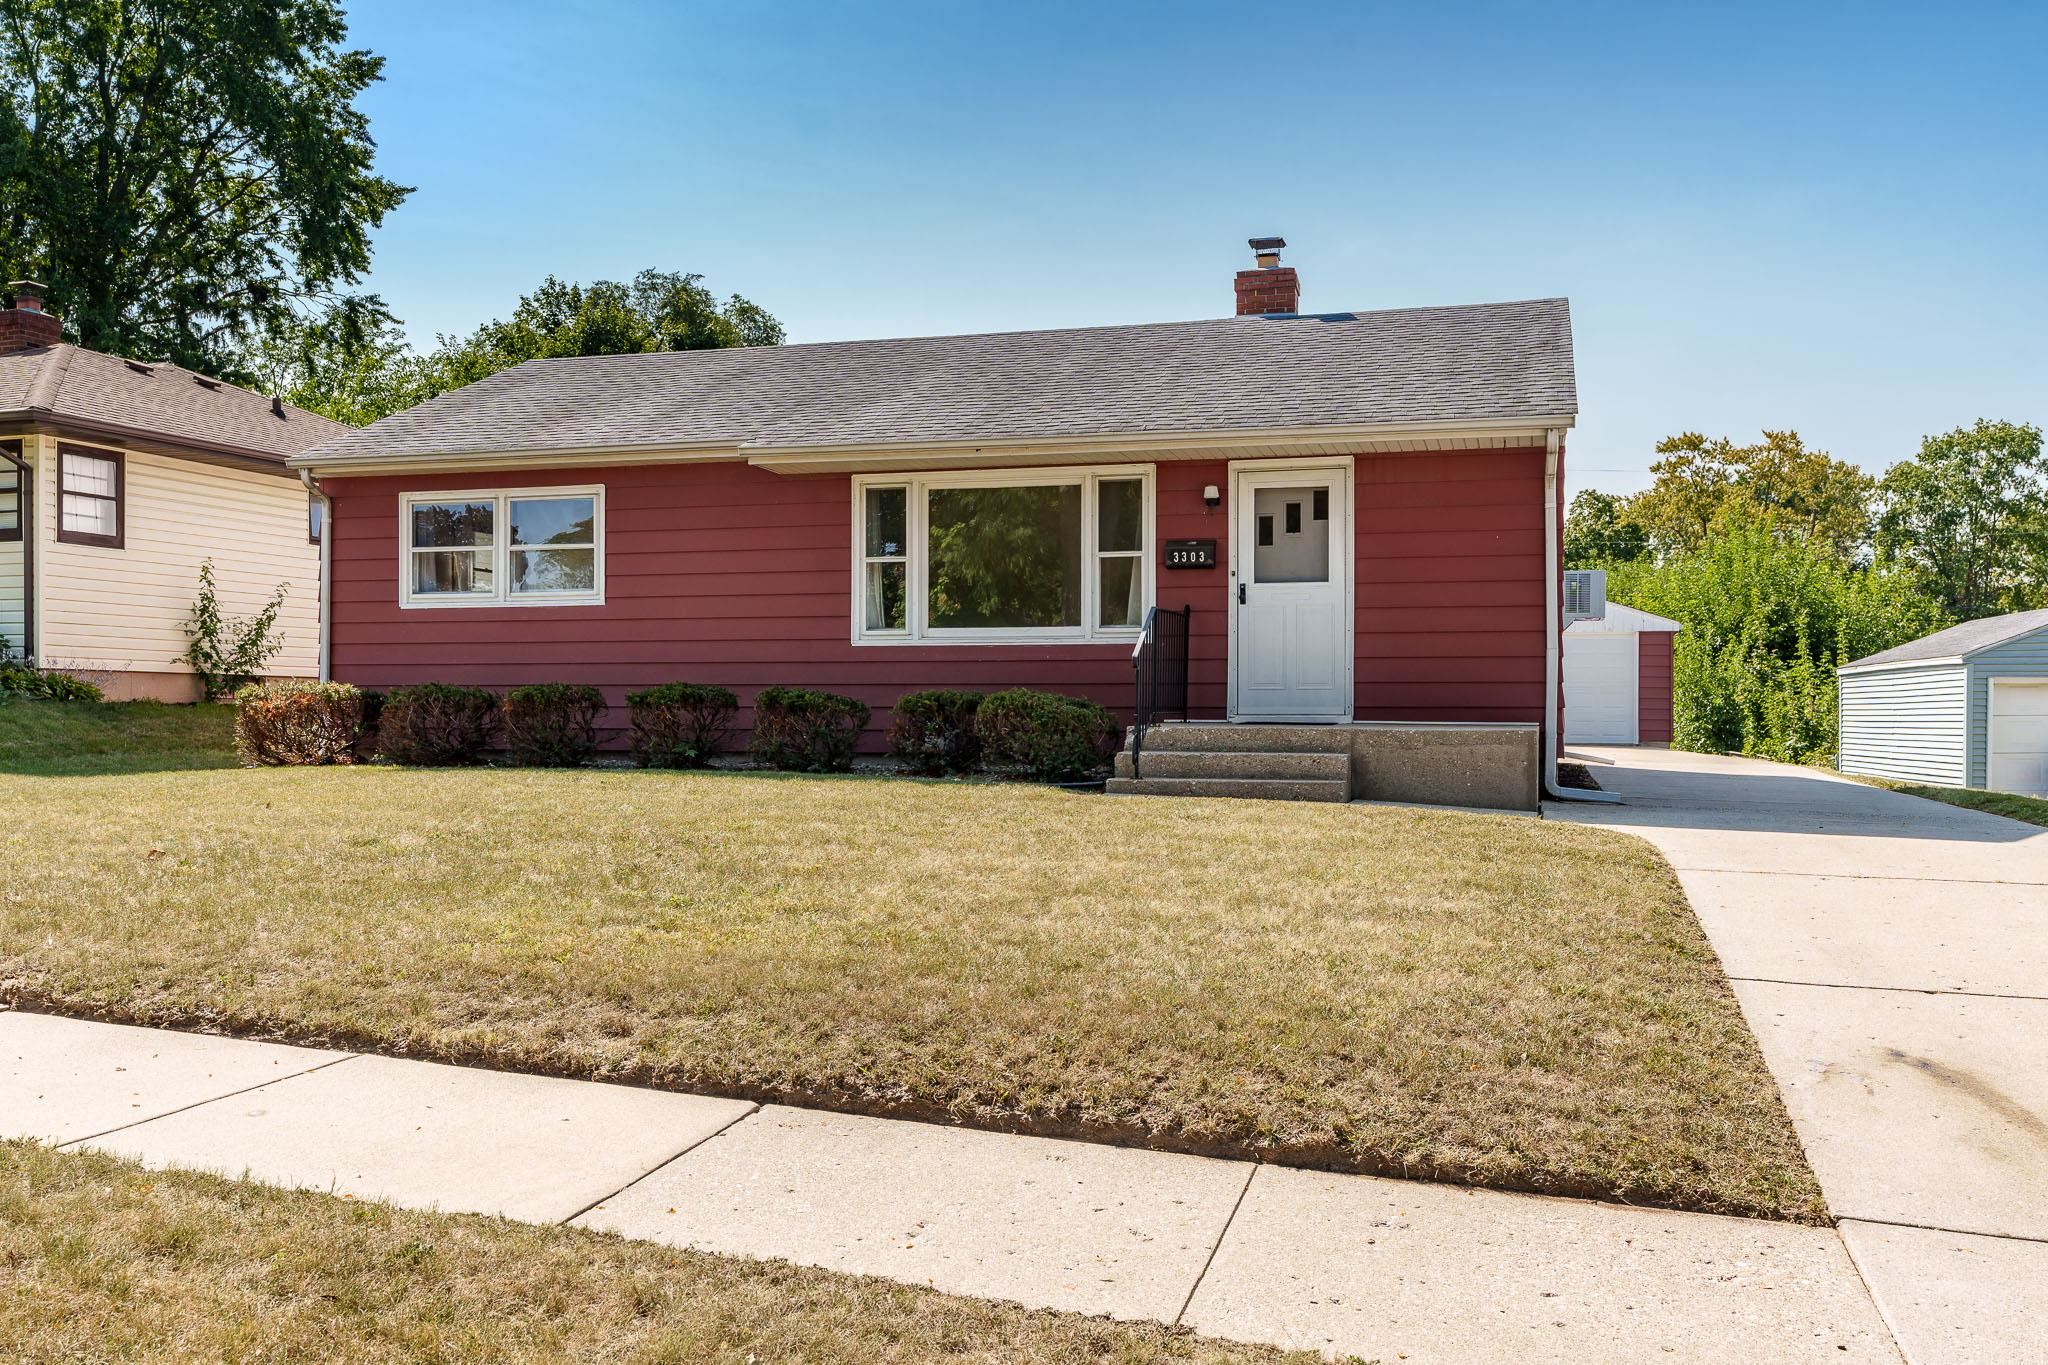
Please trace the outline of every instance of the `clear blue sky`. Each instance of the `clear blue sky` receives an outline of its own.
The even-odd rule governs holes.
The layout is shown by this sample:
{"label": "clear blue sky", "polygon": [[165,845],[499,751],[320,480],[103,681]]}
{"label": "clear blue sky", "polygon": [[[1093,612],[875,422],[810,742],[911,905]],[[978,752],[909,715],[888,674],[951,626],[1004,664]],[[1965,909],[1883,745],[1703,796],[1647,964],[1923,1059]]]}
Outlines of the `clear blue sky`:
{"label": "clear blue sky", "polygon": [[419,189],[380,232],[371,280],[421,344],[503,314],[542,277],[625,278],[644,266],[700,271],[717,293],[742,292],[782,318],[794,342],[1225,316],[1248,235],[1283,233],[1312,310],[1570,296],[1583,411],[1569,451],[1573,487],[1639,488],[1658,437],[1688,428],[1741,437],[1782,425],[1874,471],[1913,452],[1921,436],[1985,415],[2048,423],[2048,22],[2041,6],[1262,5],[454,3],[450,0],[364,0],[351,6],[352,42],[388,56],[386,82],[365,98],[385,173]]}

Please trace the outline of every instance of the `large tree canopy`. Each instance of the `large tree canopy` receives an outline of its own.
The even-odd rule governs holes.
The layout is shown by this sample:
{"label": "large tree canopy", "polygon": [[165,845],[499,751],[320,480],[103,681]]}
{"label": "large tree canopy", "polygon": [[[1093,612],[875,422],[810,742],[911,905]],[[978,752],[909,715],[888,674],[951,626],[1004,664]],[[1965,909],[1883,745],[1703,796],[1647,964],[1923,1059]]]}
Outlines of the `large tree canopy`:
{"label": "large tree canopy", "polygon": [[521,297],[508,320],[491,320],[466,337],[441,337],[434,352],[415,354],[379,307],[352,301],[316,318],[275,329],[265,342],[259,367],[273,388],[295,404],[359,426],[530,359],[781,344],[785,332],[774,316],[737,294],[720,302],[695,274],[650,270],[641,271],[630,284],[602,280],[586,286],[548,277],[534,293]]}
{"label": "large tree canopy", "polygon": [[1597,567],[1644,558],[1650,550],[1647,532],[1633,517],[1627,497],[1585,488],[1572,499],[1566,520],[1563,537],[1565,567],[1573,568]]}
{"label": "large tree canopy", "polygon": [[2043,574],[2048,571],[2048,463],[2044,463],[2041,430],[2031,425],[1980,419],[1972,426],[1925,438],[1918,455],[1889,469],[1880,485],[1876,543],[1880,553],[1912,569],[1926,591],[1960,620],[2048,604]]}
{"label": "large tree canopy", "polygon": [[1872,479],[1854,466],[1805,447],[1797,431],[1766,431],[1762,443],[1740,446],[1727,439],[1686,433],[1660,441],[1656,449],[1663,458],[1653,464],[1654,486],[1629,501],[1629,515],[1647,531],[1659,549],[1668,554],[1685,553],[1704,543],[1719,521],[1759,519],[1820,542],[1840,555],[1852,556],[1867,539]]}
{"label": "large tree canopy", "polygon": [[342,47],[347,30],[338,0],[0,0],[0,278],[37,278],[74,336],[85,346],[244,376],[243,350],[259,333],[331,304],[370,264],[370,233],[409,191],[373,172],[374,144],[355,101],[380,76],[382,58]]}

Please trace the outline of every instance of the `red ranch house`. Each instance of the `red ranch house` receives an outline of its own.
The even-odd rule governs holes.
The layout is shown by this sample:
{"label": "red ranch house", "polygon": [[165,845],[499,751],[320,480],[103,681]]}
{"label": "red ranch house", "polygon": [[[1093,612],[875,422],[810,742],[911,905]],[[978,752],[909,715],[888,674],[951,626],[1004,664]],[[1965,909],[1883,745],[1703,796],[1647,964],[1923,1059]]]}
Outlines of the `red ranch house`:
{"label": "red ranch house", "polygon": [[911,689],[1027,686],[1089,696],[1131,713],[1134,662],[1148,607],[1189,608],[1187,703],[1197,725],[1148,733],[1141,777],[1120,757],[1127,789],[1415,799],[1530,806],[1553,773],[1559,700],[1559,525],[1564,435],[1577,413],[1569,315],[1565,300],[1351,313],[1299,314],[1295,274],[1269,249],[1237,279],[1238,317],[1211,321],[533,361],[321,445],[292,461],[328,503],[325,674],[376,689],[430,680],[505,687],[534,680],[591,681],[611,696],[672,678],[726,684],[743,698],[771,683],[813,686],[856,695],[874,707],[876,748],[893,699]]}

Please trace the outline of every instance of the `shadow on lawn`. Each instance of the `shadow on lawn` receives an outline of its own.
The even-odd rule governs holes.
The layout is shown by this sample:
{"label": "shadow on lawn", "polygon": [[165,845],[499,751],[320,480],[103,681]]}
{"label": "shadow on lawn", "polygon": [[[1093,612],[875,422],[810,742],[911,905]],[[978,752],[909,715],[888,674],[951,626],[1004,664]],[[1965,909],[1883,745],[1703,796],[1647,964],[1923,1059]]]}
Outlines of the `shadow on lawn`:
{"label": "shadow on lawn", "polygon": [[233,737],[233,708],[222,705],[174,705],[149,701],[101,703],[17,699],[0,704],[0,775],[61,777],[115,775],[231,768],[238,764]]}

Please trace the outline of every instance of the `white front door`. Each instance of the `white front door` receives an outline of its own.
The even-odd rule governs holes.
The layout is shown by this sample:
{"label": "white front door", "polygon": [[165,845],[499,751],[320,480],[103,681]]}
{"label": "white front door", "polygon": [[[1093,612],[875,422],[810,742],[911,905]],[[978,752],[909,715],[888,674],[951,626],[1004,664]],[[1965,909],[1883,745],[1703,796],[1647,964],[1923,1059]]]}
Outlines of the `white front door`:
{"label": "white front door", "polygon": [[1635,745],[1638,741],[1639,644],[1637,635],[1567,630],[1562,639],[1562,671],[1566,743]]}
{"label": "white front door", "polygon": [[1352,619],[1350,599],[1350,482],[1348,465],[1281,468],[1242,467],[1235,471],[1232,528],[1231,712],[1233,719],[1314,722],[1346,721],[1352,717]]}
{"label": "white front door", "polygon": [[1987,787],[1991,791],[2048,797],[2048,683],[1996,678],[1990,680]]}

